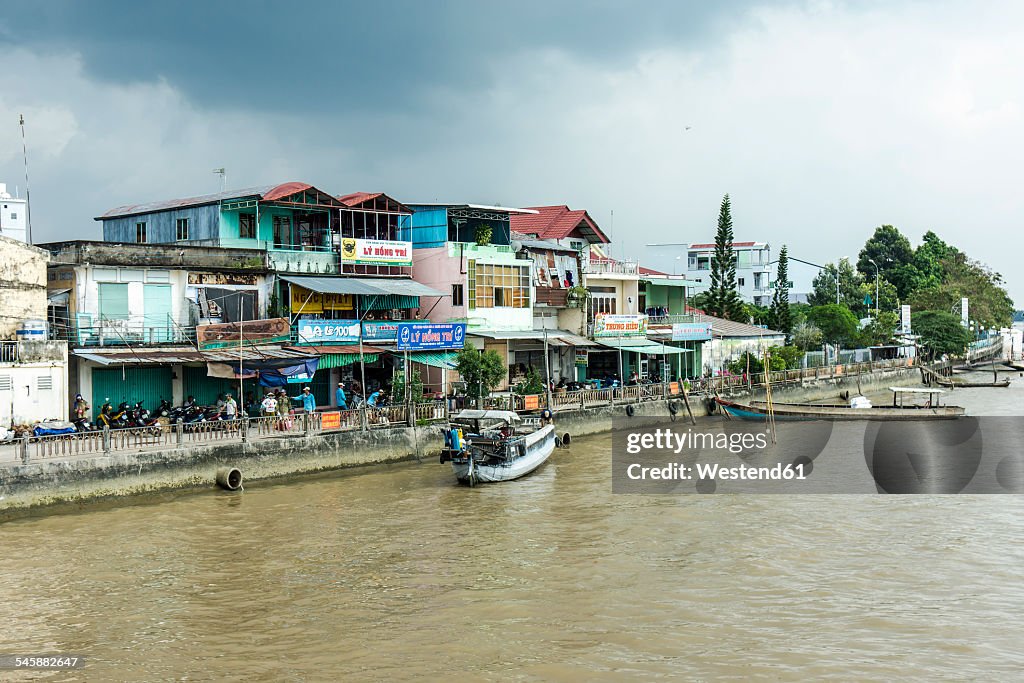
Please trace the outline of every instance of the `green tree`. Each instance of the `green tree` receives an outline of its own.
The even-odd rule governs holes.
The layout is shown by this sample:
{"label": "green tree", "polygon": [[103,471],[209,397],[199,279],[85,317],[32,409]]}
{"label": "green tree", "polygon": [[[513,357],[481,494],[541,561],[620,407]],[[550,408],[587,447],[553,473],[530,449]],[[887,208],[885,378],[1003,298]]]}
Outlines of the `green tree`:
{"label": "green tree", "polygon": [[755,305],[757,304],[746,302],[741,302],[741,305],[743,313],[739,321],[756,325],[768,325],[770,317],[770,309],[766,307]]}
{"label": "green tree", "polygon": [[707,314],[737,321],[743,321],[745,313],[736,285],[736,255],[733,249],[733,229],[731,215],[731,205],[729,195],[725,194],[721,203],[715,242],[715,251],[711,260],[711,285],[704,303],[704,309]]}
{"label": "green tree", "polygon": [[837,303],[836,280],[837,276],[839,280],[839,303],[851,309],[863,306],[863,297],[861,293],[862,277],[853,267],[848,259],[844,258],[837,264],[827,263],[825,267],[814,279],[812,283],[812,291],[808,297],[808,302],[813,306],[822,306]]}
{"label": "green tree", "polygon": [[943,262],[959,253],[957,249],[947,244],[932,231],[927,231],[923,237],[922,244],[917,247],[914,254],[914,263],[921,276],[918,289],[935,287],[941,284],[943,279]]}
{"label": "green tree", "polygon": [[874,278],[875,268],[871,261],[878,265],[880,276],[895,286],[900,299],[905,300],[911,292],[918,288],[922,281],[922,275],[915,265],[915,253],[908,239],[892,225],[882,225],[876,229],[872,237],[867,240],[858,257],[857,270],[866,277]]}
{"label": "green tree", "polygon": [[961,355],[971,341],[971,335],[961,324],[960,318],[945,311],[922,311],[913,315],[912,324],[914,333],[920,336],[920,344],[926,356],[934,358],[945,354],[952,355]]}
{"label": "green tree", "polygon": [[496,351],[488,350],[481,352],[474,348],[464,348],[457,353],[456,360],[456,369],[467,384],[467,394],[470,398],[477,399],[485,397],[507,377],[507,368],[503,359]]}
{"label": "green tree", "polygon": [[858,333],[858,320],[845,306],[834,304],[821,305],[811,309],[808,317],[821,331],[823,339],[828,343],[845,345],[857,339]]}
{"label": "green tree", "polygon": [[[414,370],[411,374],[409,385],[409,398],[414,403],[420,403],[424,401],[424,391],[422,379],[419,370]],[[403,374],[398,374],[393,384],[392,391],[392,398],[397,401],[404,402],[406,391],[404,376]]]}
{"label": "green tree", "polygon": [[515,387],[515,393],[522,395],[532,395],[544,393],[545,389],[543,380],[539,372],[531,365],[527,370],[524,381],[518,383]]}
{"label": "green tree", "polygon": [[955,251],[941,261],[941,284],[912,293],[909,302],[913,309],[947,311],[959,308],[962,296],[969,299],[970,318],[987,327],[1001,327],[1011,324],[1013,312],[1013,303],[1005,289],[1002,276],[981,263],[971,260],[963,252]]}
{"label": "green tree", "polygon": [[868,323],[861,332],[861,343],[866,346],[882,345],[887,344],[892,341],[897,326],[899,322],[899,318],[895,312],[883,310],[879,312],[879,315]]}
{"label": "green tree", "polygon": [[767,323],[771,329],[783,332],[788,335],[792,332],[793,322],[790,310],[788,276],[788,253],[787,246],[783,245],[780,251],[777,268],[776,285],[770,308],[770,312]]}
{"label": "green tree", "polygon": [[[814,323],[807,321],[803,321],[797,323],[794,327],[792,337],[793,344],[802,351],[806,351],[820,347],[823,341],[823,336],[821,331]],[[812,309],[808,309],[808,313]]]}
{"label": "green tree", "polygon": [[773,359],[773,368],[775,364],[774,358],[779,358],[784,365],[783,368],[776,369],[793,369],[801,367],[804,354],[802,350],[795,346],[791,345],[786,346],[774,346],[769,348],[769,352]]}

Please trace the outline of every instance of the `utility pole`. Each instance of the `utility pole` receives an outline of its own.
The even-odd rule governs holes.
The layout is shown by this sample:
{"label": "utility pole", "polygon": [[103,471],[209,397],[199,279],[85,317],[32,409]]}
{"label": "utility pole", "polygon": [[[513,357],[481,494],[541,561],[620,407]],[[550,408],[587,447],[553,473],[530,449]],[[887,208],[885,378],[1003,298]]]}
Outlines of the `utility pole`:
{"label": "utility pole", "polygon": [[29,170],[27,158],[27,146],[25,132],[25,123],[23,115],[19,113],[19,123],[21,130],[23,145],[23,157],[25,174],[26,194],[26,212],[27,238],[28,244],[33,244],[31,213],[31,206],[29,182]]}

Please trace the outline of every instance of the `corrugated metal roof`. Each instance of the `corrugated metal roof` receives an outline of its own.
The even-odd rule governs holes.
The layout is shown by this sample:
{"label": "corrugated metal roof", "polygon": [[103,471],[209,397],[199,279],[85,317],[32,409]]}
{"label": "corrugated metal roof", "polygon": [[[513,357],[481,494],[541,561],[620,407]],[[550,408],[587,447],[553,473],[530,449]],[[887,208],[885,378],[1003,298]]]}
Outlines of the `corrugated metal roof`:
{"label": "corrugated metal roof", "polygon": [[705,321],[710,321],[712,324],[712,333],[715,336],[726,337],[749,337],[772,336],[785,336],[784,332],[762,328],[747,324],[728,320],[705,314],[703,317]]}
{"label": "corrugated metal roof", "polygon": [[382,197],[390,203],[393,203],[398,206],[400,212],[407,212],[411,214],[415,211],[398,201],[382,192],[371,193],[365,192],[356,192],[336,197],[340,202],[349,207],[355,207],[372,200]]}
{"label": "corrugated metal roof", "polygon": [[629,352],[643,353],[649,355],[669,355],[687,353],[692,353],[692,350],[666,345],[644,338],[630,340],[624,339],[621,341],[601,340],[600,344],[609,348],[618,349]]}
{"label": "corrugated metal roof", "polygon": [[445,369],[455,369],[456,363],[457,353],[445,351],[424,351],[420,352],[410,352],[410,361]]}
{"label": "corrugated metal roof", "polygon": [[[118,217],[144,214],[172,209],[178,209],[218,203],[227,200],[255,197],[265,201],[277,201],[302,191],[318,188],[306,183],[291,181],[279,184],[254,187],[186,198],[166,200],[116,207],[95,218],[100,220]],[[325,192],[319,191],[333,201],[333,196]]]}
{"label": "corrugated metal roof", "polygon": [[[352,353],[359,354],[360,348],[358,344],[341,344],[337,345],[297,346],[290,346],[285,348],[294,351],[298,351],[311,354],[348,354]],[[364,354],[376,353],[385,353],[385,349],[367,344],[362,344],[362,350]]]}
{"label": "corrugated metal roof", "polygon": [[296,276],[281,276],[281,279],[309,290],[321,293],[367,295],[393,295],[443,297],[449,295],[433,289],[411,279],[400,279],[336,277]]}
{"label": "corrugated metal roof", "polygon": [[96,349],[82,350],[74,350],[73,355],[104,365],[173,364],[204,362],[212,362],[229,363],[244,360],[287,359],[307,359],[316,355],[275,346],[251,346],[240,349],[230,348],[196,351],[194,347],[118,349],[109,351]]}
{"label": "corrugated metal roof", "polygon": [[109,210],[95,220],[141,214],[164,210],[218,203],[224,200],[237,199],[247,197],[259,197],[279,186],[267,185],[192,197],[121,206]]}
{"label": "corrugated metal roof", "polygon": [[[735,248],[738,247],[750,247],[758,245],[758,244],[767,246],[767,243],[750,241],[748,242],[732,242],[731,246]],[[716,248],[716,243],[704,243],[702,244],[693,244],[689,245],[689,249],[699,249]]]}
{"label": "corrugated metal roof", "polygon": [[561,245],[554,241],[537,239],[530,235],[511,231],[511,241],[518,244],[522,247],[570,253],[576,254],[576,250],[566,246]]}

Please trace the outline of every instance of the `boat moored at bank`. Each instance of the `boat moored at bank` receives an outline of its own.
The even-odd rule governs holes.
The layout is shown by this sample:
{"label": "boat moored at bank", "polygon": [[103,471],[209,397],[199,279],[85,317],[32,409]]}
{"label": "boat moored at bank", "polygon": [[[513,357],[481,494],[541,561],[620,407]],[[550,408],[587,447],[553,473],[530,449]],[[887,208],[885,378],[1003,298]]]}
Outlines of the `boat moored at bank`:
{"label": "boat moored at bank", "polygon": [[445,435],[445,446],[440,457],[441,464],[450,461],[457,480],[461,483],[473,486],[478,483],[509,481],[525,476],[544,464],[555,448],[556,440],[553,424],[537,420],[536,424],[525,422],[516,412],[495,410],[464,410],[451,418],[451,424]]}

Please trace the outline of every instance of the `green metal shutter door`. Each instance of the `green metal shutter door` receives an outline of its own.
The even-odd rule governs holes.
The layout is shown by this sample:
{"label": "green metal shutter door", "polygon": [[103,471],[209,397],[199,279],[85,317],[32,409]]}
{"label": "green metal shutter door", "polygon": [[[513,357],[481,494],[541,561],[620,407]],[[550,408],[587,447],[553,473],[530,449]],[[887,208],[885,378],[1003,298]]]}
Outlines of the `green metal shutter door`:
{"label": "green metal shutter door", "polygon": [[[239,391],[239,383],[237,379],[216,378],[207,376],[207,366],[183,366],[183,399],[191,394],[200,405],[212,405],[216,403],[219,394],[230,392],[236,400],[240,402]],[[263,392],[256,379],[249,379],[244,381],[244,391],[241,398],[243,400],[246,393],[253,392],[254,395],[262,396]]]}
{"label": "green metal shutter door", "polygon": [[102,317],[109,319],[127,319],[129,315],[128,298],[128,284],[104,283],[99,283],[99,295],[100,313]]}
{"label": "green metal shutter door", "polygon": [[144,289],[144,325],[147,329],[145,338],[156,343],[163,343],[173,339],[170,320],[172,311],[171,298],[171,285],[163,285],[145,284]]}
{"label": "green metal shutter door", "polygon": [[134,367],[126,366],[122,368],[94,368],[92,372],[93,394],[93,416],[97,416],[105,398],[109,397],[115,408],[122,402],[128,402],[133,404],[137,401],[142,401],[145,407],[152,409],[158,406],[162,399],[172,400],[172,371],[170,367]]}

